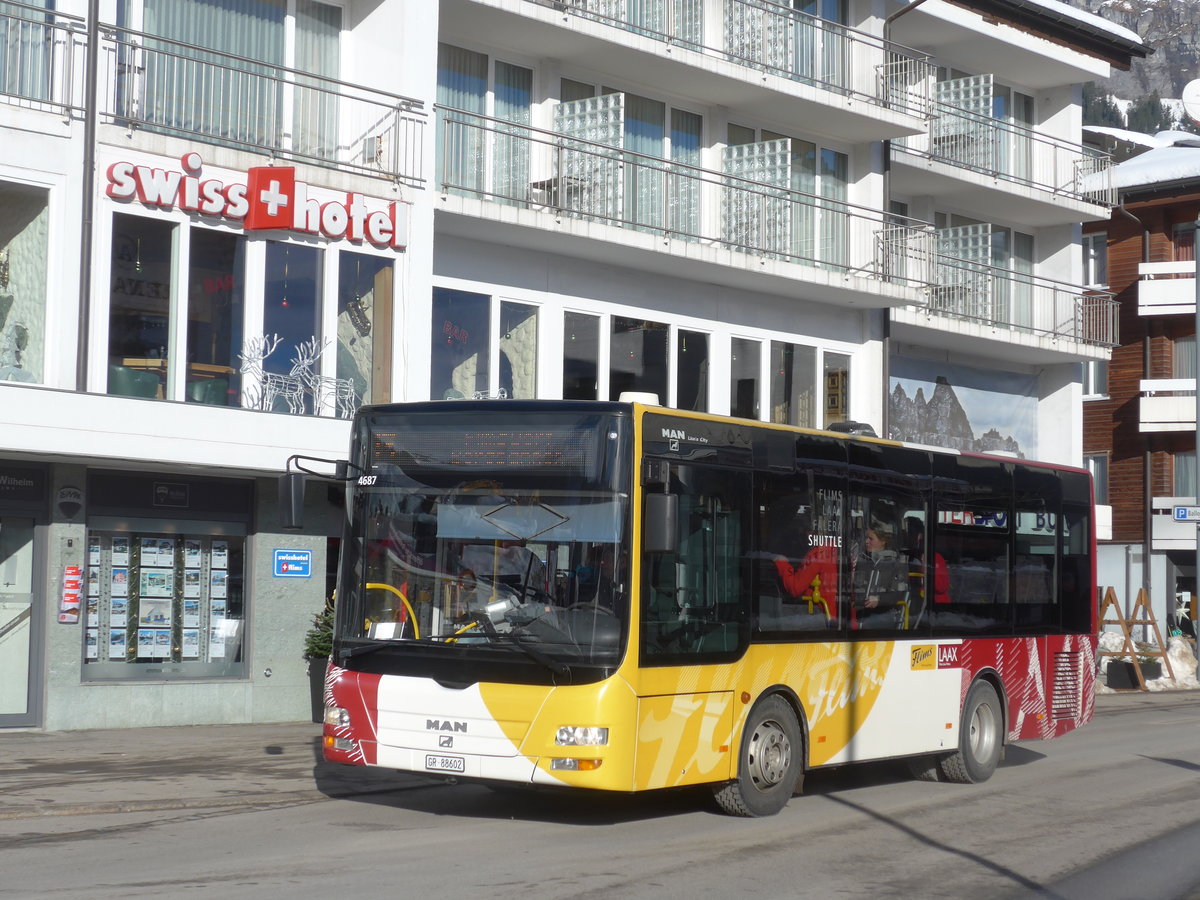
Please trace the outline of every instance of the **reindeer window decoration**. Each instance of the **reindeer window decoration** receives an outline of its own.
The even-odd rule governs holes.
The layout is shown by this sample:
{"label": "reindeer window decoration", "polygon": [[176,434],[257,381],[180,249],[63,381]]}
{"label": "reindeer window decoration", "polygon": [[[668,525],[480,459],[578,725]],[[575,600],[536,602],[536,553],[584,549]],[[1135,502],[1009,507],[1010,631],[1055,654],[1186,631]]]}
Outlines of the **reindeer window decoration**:
{"label": "reindeer window decoration", "polygon": [[313,408],[318,414],[324,410],[327,404],[331,405],[337,418],[351,418],[358,405],[358,396],[353,380],[319,375],[317,369],[317,362],[329,345],[329,341],[320,344],[315,336],[309,340],[298,345],[290,374],[299,380],[313,398]]}

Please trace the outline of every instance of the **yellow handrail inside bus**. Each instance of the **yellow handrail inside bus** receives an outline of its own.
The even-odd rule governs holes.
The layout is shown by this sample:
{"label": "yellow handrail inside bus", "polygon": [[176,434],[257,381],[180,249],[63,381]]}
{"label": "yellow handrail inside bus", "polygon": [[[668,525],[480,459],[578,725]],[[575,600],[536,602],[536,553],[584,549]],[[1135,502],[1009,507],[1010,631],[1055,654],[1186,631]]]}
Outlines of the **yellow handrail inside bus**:
{"label": "yellow handrail inside bus", "polygon": [[414,638],[418,640],[420,639],[419,629],[415,612],[411,604],[402,592],[393,586],[385,583],[372,582],[364,584],[366,589],[380,589],[388,591],[396,595],[403,604],[409,615],[413,625]]}
{"label": "yellow handrail inside bus", "polygon": [[474,628],[479,627],[479,621],[475,621],[469,623],[455,631],[452,637],[446,639],[447,643],[456,641],[458,636]]}

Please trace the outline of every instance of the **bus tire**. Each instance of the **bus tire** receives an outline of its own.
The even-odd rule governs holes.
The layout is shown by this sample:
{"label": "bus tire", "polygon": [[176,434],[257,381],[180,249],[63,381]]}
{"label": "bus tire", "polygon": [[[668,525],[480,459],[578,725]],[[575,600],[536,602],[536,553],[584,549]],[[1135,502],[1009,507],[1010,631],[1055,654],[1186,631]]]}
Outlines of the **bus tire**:
{"label": "bus tire", "polygon": [[1003,716],[998,695],[994,687],[986,681],[978,680],[969,688],[963,707],[958,750],[942,760],[940,767],[944,781],[964,784],[985,782],[994,772],[1001,758],[1003,738]]}
{"label": "bus tire", "polygon": [[752,709],[746,723],[739,754],[737,780],[713,788],[715,799],[722,810],[731,815],[746,817],[774,816],[786,805],[799,781],[802,770],[802,754],[803,746],[800,728],[792,708],[781,696],[773,695],[764,699]]}

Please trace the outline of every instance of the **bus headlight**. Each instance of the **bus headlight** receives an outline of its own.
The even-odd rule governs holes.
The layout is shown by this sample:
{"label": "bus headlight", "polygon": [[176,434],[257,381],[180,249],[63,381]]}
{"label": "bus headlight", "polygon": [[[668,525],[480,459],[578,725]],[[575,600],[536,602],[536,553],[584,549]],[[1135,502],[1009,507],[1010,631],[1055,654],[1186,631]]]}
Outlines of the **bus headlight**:
{"label": "bus headlight", "polygon": [[608,744],[609,729],[605,727],[561,726],[557,730],[555,742],[559,746],[602,746]]}
{"label": "bus headlight", "polygon": [[593,771],[599,769],[603,760],[595,759],[556,758],[551,760],[551,770],[560,771]]}
{"label": "bus headlight", "polygon": [[331,727],[348,727],[350,724],[350,715],[348,710],[338,707],[326,707],[324,714],[324,724]]}

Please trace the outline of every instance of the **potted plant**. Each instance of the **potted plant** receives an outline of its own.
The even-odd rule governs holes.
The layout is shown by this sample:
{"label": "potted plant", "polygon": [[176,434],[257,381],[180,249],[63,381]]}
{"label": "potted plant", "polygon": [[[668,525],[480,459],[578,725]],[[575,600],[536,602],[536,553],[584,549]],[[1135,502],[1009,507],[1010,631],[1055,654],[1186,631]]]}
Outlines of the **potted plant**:
{"label": "potted plant", "polygon": [[304,650],[309,678],[312,719],[313,723],[322,723],[324,716],[324,690],[327,664],[332,651],[334,620],[334,607],[331,599],[320,613],[313,616],[311,625],[305,635]]}

